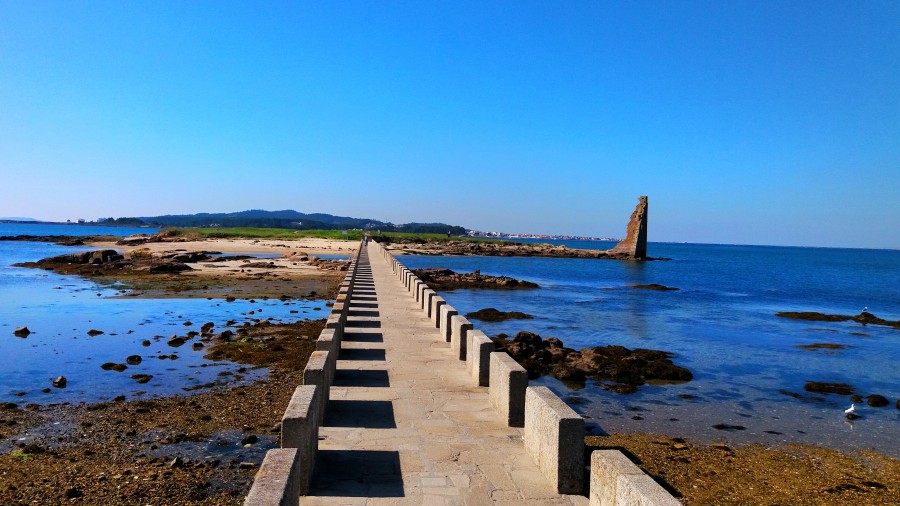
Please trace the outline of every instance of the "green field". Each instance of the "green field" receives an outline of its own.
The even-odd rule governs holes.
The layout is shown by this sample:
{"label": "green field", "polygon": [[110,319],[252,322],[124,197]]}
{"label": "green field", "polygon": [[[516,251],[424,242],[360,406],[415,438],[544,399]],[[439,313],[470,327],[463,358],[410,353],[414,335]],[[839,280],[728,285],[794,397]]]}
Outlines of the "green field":
{"label": "green field", "polygon": [[[347,235],[343,235],[343,230],[301,230],[277,228],[166,228],[163,233],[174,236],[192,237],[197,239],[208,238],[280,239],[285,240],[308,238],[316,238],[357,241],[361,240],[365,232],[359,229],[346,231]],[[489,239],[479,239],[462,236],[455,236],[449,237],[445,234],[426,234],[391,232],[381,234],[369,232],[374,237],[383,238],[388,242],[408,242],[445,241],[490,242],[509,242]]]}
{"label": "green field", "polygon": [[203,238],[236,238],[259,239],[281,239],[286,240],[308,238],[317,238],[358,241],[362,239],[363,231],[359,230],[347,230],[347,235],[343,235],[342,230],[302,230],[275,228],[168,228],[164,231],[169,234],[181,236]]}

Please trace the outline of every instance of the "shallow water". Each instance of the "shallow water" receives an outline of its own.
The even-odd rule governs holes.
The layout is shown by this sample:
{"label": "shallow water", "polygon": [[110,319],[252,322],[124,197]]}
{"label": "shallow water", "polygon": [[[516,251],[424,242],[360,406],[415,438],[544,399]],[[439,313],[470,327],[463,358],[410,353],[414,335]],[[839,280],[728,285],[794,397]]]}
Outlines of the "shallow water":
{"label": "shallow water", "polygon": [[[103,286],[75,276],[65,276],[42,270],[12,267],[16,263],[90,249],[66,247],[45,243],[0,241],[0,372],[0,402],[30,403],[85,402],[106,401],[120,394],[130,398],[185,393],[189,388],[227,379],[231,383],[254,380],[265,375],[265,369],[237,370],[242,366],[228,362],[213,362],[203,358],[205,350],[192,350],[192,340],[177,348],[166,345],[167,339],[174,334],[182,336],[208,322],[213,322],[219,332],[227,320],[236,320],[238,325],[258,319],[268,319],[274,323],[327,317],[328,311],[324,301],[237,300],[233,302],[202,299],[149,299],[124,297],[117,287]],[[142,362],[122,372],[104,371],[99,366],[105,362],[124,363],[128,355],[141,355]],[[60,389],[51,386],[51,380],[60,375],[67,377],[68,387]],[[154,375],[148,384],[139,384],[129,376],[140,373]],[[25,325],[33,332],[26,338],[14,337],[13,330]],[[87,332],[93,329],[104,331],[101,335],[89,336]],[[144,340],[150,340],[150,346],[141,345]]]}
{"label": "shallow water", "polygon": [[[611,393],[590,382],[584,389],[573,390],[552,378],[537,380],[571,401],[574,408],[588,416],[598,432],[652,432],[734,442],[800,442],[846,449],[872,448],[900,458],[900,412],[893,405],[900,396],[900,331],[888,327],[843,323],[797,321],[773,316],[776,311],[813,311],[857,315],[863,307],[886,320],[900,319],[900,251],[745,246],[650,244],[650,254],[670,261],[637,262],[580,259],[404,256],[399,259],[409,267],[446,267],[459,271],[481,270],[485,274],[505,275],[536,282],[542,287],[537,290],[459,290],[442,294],[462,314],[487,307],[531,313],[537,318],[493,323],[472,321],[489,336],[526,330],[561,339],[567,347],[578,348],[609,344],[674,351],[676,363],[690,369],[696,378],[687,384],[643,387],[630,396]],[[822,395],[823,401],[799,400],[778,392],[784,389],[810,396],[803,388],[806,381],[847,382],[861,395],[882,394],[892,402],[888,408],[856,407],[863,418],[850,425],[842,413],[851,404],[848,396]],[[849,349],[813,351],[799,349],[798,345],[824,342],[850,345]],[[666,292],[632,289],[626,285],[653,283],[681,288]],[[743,430],[720,431],[711,427],[717,424],[743,426]],[[609,246],[572,242],[571,247]],[[678,394],[694,395],[695,399],[681,399]]]}

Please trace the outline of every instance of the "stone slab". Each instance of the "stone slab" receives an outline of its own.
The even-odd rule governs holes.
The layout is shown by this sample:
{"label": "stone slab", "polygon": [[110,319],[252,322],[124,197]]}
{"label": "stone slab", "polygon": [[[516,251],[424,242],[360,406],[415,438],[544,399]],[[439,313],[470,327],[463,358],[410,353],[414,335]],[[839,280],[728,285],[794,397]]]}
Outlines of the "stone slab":
{"label": "stone slab", "polygon": [[547,478],[556,491],[562,494],[576,494],[582,492],[583,474],[584,420],[548,388],[531,386],[526,389],[524,436],[525,448],[535,461],[542,474]]}
{"label": "stone slab", "polygon": [[524,427],[525,394],[528,383],[527,371],[504,351],[491,352],[489,359],[489,397],[491,404],[508,426],[515,427]]}

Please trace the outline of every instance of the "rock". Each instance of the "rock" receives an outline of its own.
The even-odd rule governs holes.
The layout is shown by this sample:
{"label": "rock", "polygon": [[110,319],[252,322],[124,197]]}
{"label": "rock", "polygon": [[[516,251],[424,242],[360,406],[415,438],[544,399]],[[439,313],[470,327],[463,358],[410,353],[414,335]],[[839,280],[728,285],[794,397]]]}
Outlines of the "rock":
{"label": "rock", "polygon": [[526,289],[539,288],[538,284],[505,276],[494,276],[481,274],[479,270],[468,273],[457,273],[449,269],[435,268],[427,269],[414,269],[413,271],[419,278],[433,289],[438,290],[471,289],[475,288],[482,289]]}
{"label": "rock", "polygon": [[252,462],[241,462],[238,467],[239,469],[244,470],[254,469],[256,468],[256,464]]}
{"label": "rock", "polygon": [[533,315],[515,311],[507,312],[500,311],[494,308],[485,308],[478,311],[467,313],[466,317],[482,320],[482,321],[497,322],[512,319],[532,319]]}
{"label": "rock", "polygon": [[652,283],[653,284],[634,284],[628,285],[628,287],[636,289],[652,290],[657,291],[676,291],[680,290],[679,288],[666,286],[664,285]]}
{"label": "rock", "polygon": [[177,274],[188,270],[192,270],[192,268],[184,263],[176,262],[168,262],[152,266],[148,271],[153,274]]}
{"label": "rock", "polygon": [[69,487],[65,493],[65,497],[69,499],[74,499],[83,497],[84,493],[79,489],[75,487]]}
{"label": "rock", "polygon": [[25,326],[17,328],[14,331],[14,335],[18,337],[26,337],[32,332]]}
{"label": "rock", "polygon": [[505,336],[499,336],[493,340],[499,348],[503,349],[526,369],[530,377],[535,378],[543,374],[550,374],[561,380],[583,384],[587,377],[614,382],[601,384],[605,389],[621,393],[633,393],[637,386],[653,380],[678,381],[690,381],[693,377],[690,371],[673,363],[670,359],[672,355],[664,351],[641,349],[630,350],[621,346],[608,346],[582,349],[578,351],[565,347],[563,342],[555,338],[542,339],[539,335],[528,332],[519,332],[511,341]]}
{"label": "rock", "polygon": [[864,311],[855,316],[847,315],[828,314],[817,312],[777,312],[776,316],[787,318],[811,321],[843,322],[851,320],[865,325],[872,324],[890,326],[896,328],[900,328],[900,320],[896,321],[885,320],[876,316],[868,312]]}
{"label": "rock", "polygon": [[104,334],[104,332],[100,330],[92,329],[87,332],[87,334],[90,336],[95,336]]}
{"label": "rock", "polygon": [[234,336],[234,332],[230,331],[231,330],[226,330],[221,332],[215,336],[215,339],[223,341],[231,341]]}
{"label": "rock", "polygon": [[147,340],[143,340],[141,343],[142,346],[147,347],[151,346],[151,341]]}
{"label": "rock", "polygon": [[57,388],[65,388],[67,385],[67,378],[61,375],[56,378],[57,379],[52,380],[52,385]]}
{"label": "rock", "polygon": [[126,363],[130,365],[137,365],[141,363],[143,358],[139,355],[131,355],[126,358]]}
{"label": "rock", "polygon": [[833,343],[811,343],[813,344],[801,345],[796,345],[797,348],[814,351],[821,349],[845,349],[851,347],[848,345]]}
{"label": "rock", "polygon": [[176,457],[166,465],[168,467],[173,469],[178,468],[183,468],[184,466],[184,462],[180,457]]}
{"label": "rock", "polygon": [[145,384],[149,382],[153,377],[152,375],[148,374],[133,374],[132,373],[131,378],[136,380],[137,383],[141,384]]}
{"label": "rock", "polygon": [[832,383],[808,381],[804,386],[805,390],[810,392],[843,395],[852,395],[854,390],[852,386],[842,383]]}
{"label": "rock", "polygon": [[204,344],[200,342],[196,342],[192,343],[192,349],[197,350],[203,349],[204,348]]}
{"label": "rock", "polygon": [[682,443],[674,443],[672,446],[673,449],[678,450],[684,450],[688,448],[688,447],[686,444]]}
{"label": "rock", "polygon": [[243,438],[240,442],[242,446],[252,445],[258,442],[258,437],[255,435],[251,434],[246,437]]}
{"label": "rock", "polygon": [[186,342],[186,338],[175,335],[172,335],[167,342],[168,345],[174,347],[179,347],[185,343]]}
{"label": "rock", "polygon": [[861,415],[860,415],[856,413],[847,413],[846,416],[847,419],[852,420],[856,420],[862,418]]}
{"label": "rock", "polygon": [[109,362],[105,362],[100,367],[104,370],[113,370],[117,372],[122,372],[128,368],[125,364]]}
{"label": "rock", "polygon": [[717,424],[713,426],[716,430],[735,431],[742,431],[746,429],[746,427],[738,425],[722,424]]}
{"label": "rock", "polygon": [[715,442],[717,443],[711,443],[710,445],[711,447],[725,451],[731,451],[731,449],[727,444],[719,442]]}
{"label": "rock", "polygon": [[888,399],[881,395],[877,394],[873,394],[866,397],[867,404],[872,407],[883,407],[888,405],[889,403]]}
{"label": "rock", "polygon": [[18,405],[16,403],[10,402],[6,402],[2,403],[2,408],[11,410],[13,409],[17,409]]}

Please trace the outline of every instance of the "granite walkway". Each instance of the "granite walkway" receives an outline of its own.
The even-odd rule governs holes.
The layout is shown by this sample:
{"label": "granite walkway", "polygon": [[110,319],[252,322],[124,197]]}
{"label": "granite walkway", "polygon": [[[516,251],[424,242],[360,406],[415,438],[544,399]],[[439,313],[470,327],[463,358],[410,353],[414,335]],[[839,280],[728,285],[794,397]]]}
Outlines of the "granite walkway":
{"label": "granite walkway", "polygon": [[317,464],[310,494],[301,498],[300,504],[363,504],[486,505],[491,504],[530,505],[556,505],[587,504],[586,498],[557,495],[524,449],[521,429],[506,427],[490,404],[486,387],[474,387],[463,362],[456,359],[430,320],[426,317],[374,248],[371,265],[365,251],[361,257],[349,316],[323,426],[320,430]]}

